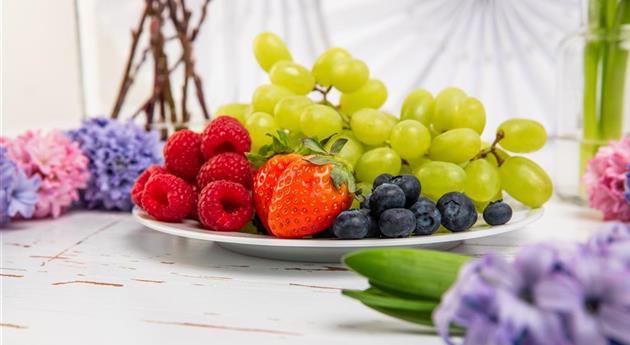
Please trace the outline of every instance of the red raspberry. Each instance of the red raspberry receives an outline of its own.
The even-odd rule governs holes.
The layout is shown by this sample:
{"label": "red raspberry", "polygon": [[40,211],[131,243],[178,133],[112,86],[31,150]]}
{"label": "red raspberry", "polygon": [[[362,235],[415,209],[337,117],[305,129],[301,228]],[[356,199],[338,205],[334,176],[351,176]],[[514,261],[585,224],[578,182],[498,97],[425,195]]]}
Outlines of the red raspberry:
{"label": "red raspberry", "polygon": [[238,121],[233,118],[226,116],[220,116],[214,120],[207,126],[202,135],[201,150],[207,160],[220,153],[227,152],[233,152],[242,153],[249,152],[251,148],[251,140],[248,132]]}
{"label": "red raspberry", "polygon": [[202,189],[209,183],[213,181],[224,180],[235,182],[244,185],[247,189],[251,189],[253,176],[250,163],[248,161],[242,154],[231,152],[226,152],[215,156],[206,162],[201,168],[197,176],[196,182],[198,187]]}
{"label": "red raspberry", "polygon": [[198,211],[198,206],[197,206],[200,192],[199,194],[200,188],[196,186],[198,185],[190,185],[193,190],[194,195],[194,199],[193,206],[190,213],[189,213],[187,217],[188,219],[199,220]]}
{"label": "red raspberry", "polygon": [[181,221],[191,212],[194,202],[194,193],[192,188],[182,179],[174,175],[168,174],[158,174],[151,177],[146,184],[142,197],[142,204],[147,213],[158,220],[169,222],[177,222]]}
{"label": "red raspberry", "polygon": [[146,184],[150,178],[154,175],[159,174],[164,174],[168,172],[162,166],[152,165],[146,169],[143,173],[138,176],[131,190],[131,196],[132,202],[138,206],[142,207],[141,200],[142,202],[142,195]]}
{"label": "red raspberry", "polygon": [[194,181],[197,174],[201,166],[205,161],[201,149],[201,135],[190,130],[185,130],[177,131],[168,138],[163,150],[166,169],[171,173],[188,181]]}
{"label": "red raspberry", "polygon": [[218,231],[239,231],[252,218],[253,212],[252,198],[246,188],[237,183],[229,181],[213,181],[206,186],[202,191],[199,197],[198,208],[199,218],[203,226],[208,229]]}

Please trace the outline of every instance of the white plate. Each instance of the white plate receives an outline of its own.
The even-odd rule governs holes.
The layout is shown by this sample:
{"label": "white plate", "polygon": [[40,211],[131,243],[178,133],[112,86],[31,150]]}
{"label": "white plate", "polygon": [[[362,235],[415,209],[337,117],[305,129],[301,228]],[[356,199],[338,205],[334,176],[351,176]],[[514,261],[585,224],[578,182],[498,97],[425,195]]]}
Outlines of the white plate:
{"label": "white plate", "polygon": [[172,235],[213,242],[226,249],[246,255],[281,260],[311,262],[339,262],[341,257],[350,252],[362,249],[395,247],[402,248],[420,248],[446,250],[454,248],[464,240],[492,236],[520,229],[537,220],[543,215],[543,208],[534,209],[513,207],[514,211],[512,219],[505,225],[491,227],[481,221],[468,231],[456,233],[437,233],[430,236],[415,236],[406,238],[345,240],[331,239],[281,239],[276,237],[236,232],[223,232],[204,230],[197,222],[190,220],[180,223],[168,223],[155,220],[138,207],[133,210],[134,218],[148,228]]}

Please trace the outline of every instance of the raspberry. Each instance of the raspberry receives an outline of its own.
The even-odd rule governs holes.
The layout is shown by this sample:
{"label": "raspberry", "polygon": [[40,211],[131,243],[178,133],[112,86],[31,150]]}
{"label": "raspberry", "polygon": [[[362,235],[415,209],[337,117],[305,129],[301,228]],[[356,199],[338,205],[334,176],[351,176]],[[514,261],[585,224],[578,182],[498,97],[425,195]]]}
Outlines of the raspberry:
{"label": "raspberry", "polygon": [[213,181],[206,186],[202,191],[199,197],[198,208],[199,218],[203,226],[208,229],[218,231],[239,231],[252,218],[253,212],[252,198],[246,188],[237,183],[229,181]]}
{"label": "raspberry", "polygon": [[194,193],[192,187],[187,184],[184,180],[174,175],[168,174],[158,174],[151,177],[146,184],[142,197],[142,204],[147,213],[158,220],[169,222],[177,222],[181,221],[191,212],[194,202]]}
{"label": "raspberry", "polygon": [[209,159],[218,154],[225,152],[233,152],[242,153],[249,152],[251,148],[251,140],[248,132],[238,121],[233,118],[226,116],[220,116],[214,120],[207,126],[202,135],[201,149],[206,159]]}
{"label": "raspberry", "polygon": [[171,135],[167,141],[163,150],[165,161],[165,168],[171,173],[188,181],[194,181],[197,174],[201,166],[205,160],[201,151],[201,135],[190,130],[180,130]]}
{"label": "raspberry", "polygon": [[251,166],[247,159],[242,154],[231,152],[226,152],[215,156],[206,162],[201,168],[197,176],[197,186],[202,189],[209,183],[213,181],[224,180],[235,182],[241,184],[248,189],[251,189],[252,183],[252,173]]}
{"label": "raspberry", "polygon": [[131,198],[133,203],[142,208],[142,195],[146,184],[150,178],[154,175],[159,174],[164,174],[168,172],[162,166],[152,165],[146,169],[143,173],[138,176],[131,190]]}
{"label": "raspberry", "polygon": [[200,188],[195,185],[190,185],[193,190],[193,194],[194,196],[193,201],[193,206],[190,213],[189,213],[187,217],[188,219],[199,220],[198,211],[198,204],[199,194]]}

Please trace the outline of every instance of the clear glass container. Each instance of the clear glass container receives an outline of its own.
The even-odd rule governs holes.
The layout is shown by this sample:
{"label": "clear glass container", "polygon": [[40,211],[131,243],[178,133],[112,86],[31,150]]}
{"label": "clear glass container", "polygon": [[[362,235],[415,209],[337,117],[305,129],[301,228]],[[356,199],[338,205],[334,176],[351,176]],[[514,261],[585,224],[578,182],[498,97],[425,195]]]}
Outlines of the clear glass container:
{"label": "clear glass container", "polygon": [[583,32],[569,36],[561,44],[558,51],[558,63],[557,118],[553,132],[554,158],[554,182],[557,194],[562,200],[585,205],[586,193],[581,181],[587,163],[595,154],[599,147],[630,133],[630,36],[630,30],[625,30],[606,35],[589,32]]}

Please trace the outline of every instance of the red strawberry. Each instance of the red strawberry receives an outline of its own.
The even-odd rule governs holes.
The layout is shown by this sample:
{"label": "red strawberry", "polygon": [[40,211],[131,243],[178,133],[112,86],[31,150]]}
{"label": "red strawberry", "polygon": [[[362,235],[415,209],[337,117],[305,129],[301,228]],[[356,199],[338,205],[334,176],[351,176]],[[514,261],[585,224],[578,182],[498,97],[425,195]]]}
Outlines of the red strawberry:
{"label": "red strawberry", "polygon": [[255,174],[253,184],[253,196],[256,212],[265,228],[270,229],[267,221],[269,208],[273,193],[280,178],[285,169],[293,162],[301,158],[301,156],[297,154],[287,154],[285,155],[276,155],[269,159]]}
{"label": "red strawberry", "polygon": [[177,131],[168,138],[163,150],[166,169],[171,173],[188,181],[194,181],[200,168],[205,160],[201,151],[201,135],[190,130],[185,129]]}
{"label": "red strawberry", "polygon": [[220,116],[212,121],[206,128],[202,134],[201,149],[206,159],[209,159],[218,154],[225,152],[232,152],[243,153],[248,152],[251,148],[251,139],[246,129],[235,119],[227,116]]}
{"label": "red strawberry", "polygon": [[349,208],[352,202],[352,195],[349,190],[355,189],[352,174],[333,158],[324,156],[308,156],[301,159],[296,160],[285,169],[277,183],[269,206],[268,223],[271,231],[275,236],[283,238],[299,238],[317,233],[331,226],[336,216],[344,210]]}
{"label": "red strawberry", "polygon": [[153,165],[146,169],[143,173],[138,176],[132,188],[131,193],[131,198],[133,203],[140,207],[142,207],[141,201],[143,192],[146,184],[150,178],[154,175],[159,174],[164,174],[168,171],[161,166]]}
{"label": "red strawberry", "polygon": [[222,180],[232,181],[244,185],[247,189],[251,189],[252,183],[252,174],[251,165],[247,159],[242,154],[231,152],[227,152],[216,155],[206,162],[201,168],[197,176],[196,182],[198,187],[202,189],[209,183],[213,181]]}
{"label": "red strawberry", "polygon": [[246,188],[237,183],[229,181],[215,181],[209,183],[200,194],[198,204],[198,211],[199,219],[204,227],[211,230],[220,231],[239,231],[252,218],[253,210],[251,197]]}
{"label": "red strawberry", "polygon": [[146,184],[142,197],[142,205],[147,213],[158,220],[169,222],[178,222],[183,220],[192,210],[194,201],[194,193],[192,188],[182,179],[174,175],[168,174],[156,174],[150,178]]}

